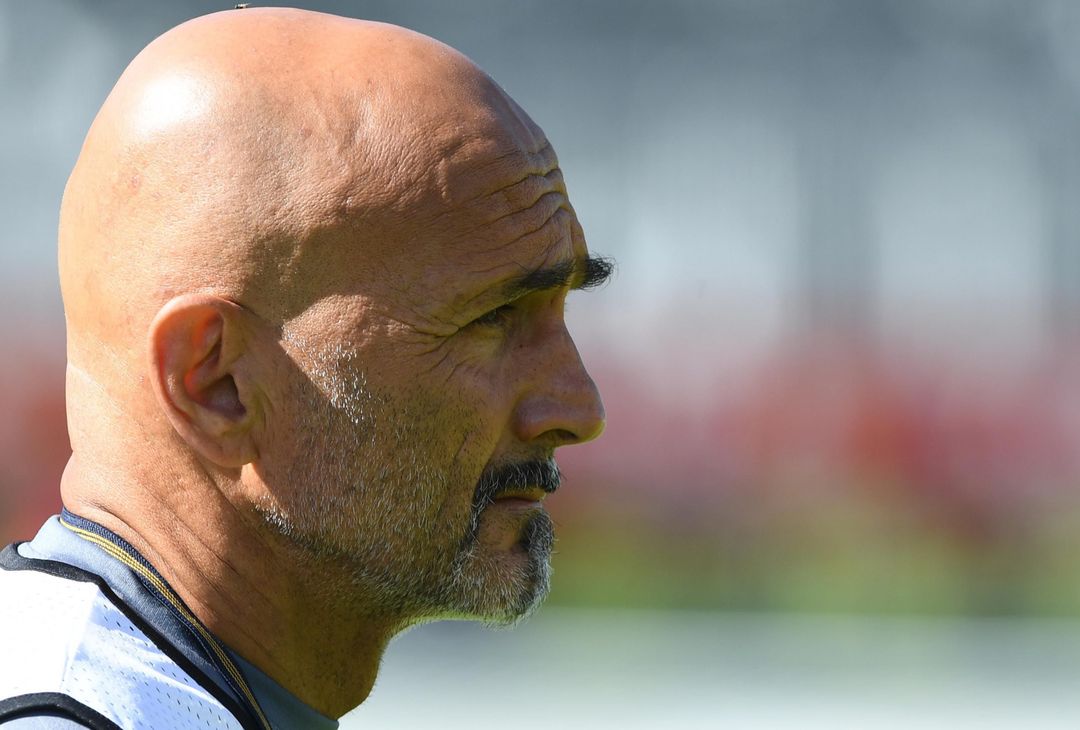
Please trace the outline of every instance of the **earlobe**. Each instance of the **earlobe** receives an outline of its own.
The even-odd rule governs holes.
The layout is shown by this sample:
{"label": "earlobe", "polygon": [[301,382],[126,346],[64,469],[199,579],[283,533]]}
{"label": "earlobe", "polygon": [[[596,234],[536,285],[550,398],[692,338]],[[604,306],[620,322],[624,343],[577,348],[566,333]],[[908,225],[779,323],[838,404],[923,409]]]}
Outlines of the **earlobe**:
{"label": "earlobe", "polygon": [[158,403],[181,438],[202,457],[222,467],[235,468],[251,462],[257,453],[253,435],[255,390],[247,380],[250,374],[243,367],[248,359],[244,329],[245,311],[233,302],[207,295],[185,295],[169,301],[154,318],[149,331],[150,373]]}

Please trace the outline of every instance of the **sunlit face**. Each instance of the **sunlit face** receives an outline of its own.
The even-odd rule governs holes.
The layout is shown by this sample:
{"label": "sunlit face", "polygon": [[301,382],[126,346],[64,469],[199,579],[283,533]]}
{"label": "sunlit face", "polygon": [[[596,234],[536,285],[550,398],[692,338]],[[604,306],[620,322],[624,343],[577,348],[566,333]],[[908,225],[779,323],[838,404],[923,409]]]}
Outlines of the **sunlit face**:
{"label": "sunlit face", "polygon": [[[475,220],[448,224],[447,240],[415,256],[388,258],[380,280],[361,295],[327,296],[286,329],[282,344],[297,368],[286,400],[297,411],[281,488],[259,506],[266,520],[321,563],[345,566],[337,590],[409,621],[452,616],[480,618],[499,623],[513,622],[537,606],[548,590],[553,529],[541,500],[559,484],[553,458],[555,447],[593,439],[602,430],[603,412],[595,387],[585,371],[564,323],[564,303],[570,290],[598,284],[610,271],[606,263],[589,258],[570,207],[556,204],[541,228],[507,229],[503,214],[497,234],[510,243],[492,246]],[[565,200],[560,177],[549,172],[553,198]],[[472,233],[468,236],[453,235],[458,226]],[[535,204],[522,211],[524,223]]]}

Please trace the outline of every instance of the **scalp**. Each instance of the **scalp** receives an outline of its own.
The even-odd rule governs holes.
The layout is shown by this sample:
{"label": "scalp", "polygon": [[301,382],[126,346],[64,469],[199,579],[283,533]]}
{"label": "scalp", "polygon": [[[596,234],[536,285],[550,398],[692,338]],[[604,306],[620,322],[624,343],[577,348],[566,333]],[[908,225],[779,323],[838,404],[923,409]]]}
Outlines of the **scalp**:
{"label": "scalp", "polygon": [[421,232],[447,222],[447,212],[489,206],[480,219],[509,215],[516,184],[534,177],[552,178],[556,163],[542,132],[488,76],[460,53],[430,38],[395,26],[290,9],[270,8],[222,12],[189,21],[155,40],[129,66],[106,101],[92,127],[66,189],[61,213],[59,259],[72,362],[89,371],[117,361],[133,368],[141,362],[146,328],[156,311],[174,295],[201,291],[231,298],[278,323],[304,309],[341,270],[340,248],[364,249],[350,274],[357,281],[424,237]]}

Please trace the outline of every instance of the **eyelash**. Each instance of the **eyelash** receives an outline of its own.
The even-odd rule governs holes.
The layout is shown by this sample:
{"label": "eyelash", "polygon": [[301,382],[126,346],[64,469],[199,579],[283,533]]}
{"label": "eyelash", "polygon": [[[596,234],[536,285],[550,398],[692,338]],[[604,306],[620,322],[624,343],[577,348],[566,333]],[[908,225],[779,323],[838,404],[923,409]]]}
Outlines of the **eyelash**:
{"label": "eyelash", "polygon": [[507,325],[515,308],[512,304],[505,304],[488,312],[473,320],[471,324],[483,327],[501,327]]}

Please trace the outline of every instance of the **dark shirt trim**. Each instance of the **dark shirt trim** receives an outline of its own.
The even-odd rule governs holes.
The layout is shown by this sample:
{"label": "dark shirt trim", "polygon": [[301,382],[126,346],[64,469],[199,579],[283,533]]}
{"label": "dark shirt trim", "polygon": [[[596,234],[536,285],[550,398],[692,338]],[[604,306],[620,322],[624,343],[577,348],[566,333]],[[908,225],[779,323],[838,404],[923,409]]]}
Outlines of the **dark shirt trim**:
{"label": "dark shirt trim", "polygon": [[247,681],[223,646],[195,616],[156,569],[132,546],[120,537],[98,524],[74,514],[63,508],[58,522],[77,536],[98,546],[133,570],[148,591],[173,614],[174,618],[186,627],[223,678],[238,695],[241,702],[264,730],[270,730],[271,726],[253,693]]}
{"label": "dark shirt trim", "polygon": [[177,649],[165,636],[122,601],[102,578],[94,574],[59,561],[26,558],[17,552],[18,543],[5,547],[0,553],[0,568],[8,570],[33,570],[69,580],[92,583],[104,594],[106,598],[136,626],[166,655],[186,672],[204,689],[212,695],[229,711],[245,730],[263,730],[263,726],[252,716],[250,710],[241,704]]}
{"label": "dark shirt trim", "polygon": [[12,720],[36,717],[55,717],[74,721],[91,730],[123,730],[118,725],[97,711],[65,694],[53,692],[44,692],[20,695],[0,701],[0,725]]}

